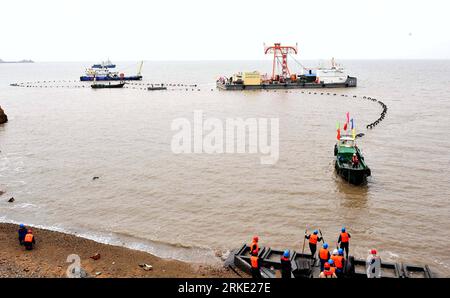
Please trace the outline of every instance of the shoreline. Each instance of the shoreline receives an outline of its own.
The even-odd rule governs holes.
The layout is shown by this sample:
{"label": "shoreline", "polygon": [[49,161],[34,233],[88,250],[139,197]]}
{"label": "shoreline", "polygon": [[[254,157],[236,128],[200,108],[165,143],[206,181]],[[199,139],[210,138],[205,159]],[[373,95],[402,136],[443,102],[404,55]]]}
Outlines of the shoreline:
{"label": "shoreline", "polygon": [[[204,264],[191,263],[170,259],[161,258],[149,253],[124,247],[102,243],[70,234],[38,228],[31,227],[36,238],[36,247],[31,251],[27,251],[18,243],[17,234],[18,225],[9,223],[0,223],[0,249],[2,253],[0,257],[0,277],[14,278],[19,277],[66,277],[66,270],[71,263],[66,262],[68,256],[72,254],[79,255],[82,267],[89,277],[104,278],[110,277],[114,278],[123,277],[159,277],[200,278],[211,277],[215,278],[238,277],[233,272],[225,268]],[[152,265],[152,269],[147,271],[140,267],[140,263]],[[97,261],[90,257],[100,253],[100,257]]]}

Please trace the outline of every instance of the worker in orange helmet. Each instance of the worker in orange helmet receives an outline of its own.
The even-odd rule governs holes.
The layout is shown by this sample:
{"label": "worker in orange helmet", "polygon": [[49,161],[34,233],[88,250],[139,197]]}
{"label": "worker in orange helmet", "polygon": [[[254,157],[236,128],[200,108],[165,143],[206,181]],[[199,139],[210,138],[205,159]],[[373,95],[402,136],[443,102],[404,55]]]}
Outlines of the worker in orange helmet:
{"label": "worker in orange helmet", "polygon": [[27,251],[28,250],[32,250],[34,245],[35,245],[35,238],[33,234],[31,229],[28,229],[27,234],[25,236],[24,241],[24,245]]}
{"label": "worker in orange helmet", "polygon": [[337,278],[336,274],[331,270],[331,267],[329,263],[327,261],[324,265],[324,270],[320,273],[319,278]]}

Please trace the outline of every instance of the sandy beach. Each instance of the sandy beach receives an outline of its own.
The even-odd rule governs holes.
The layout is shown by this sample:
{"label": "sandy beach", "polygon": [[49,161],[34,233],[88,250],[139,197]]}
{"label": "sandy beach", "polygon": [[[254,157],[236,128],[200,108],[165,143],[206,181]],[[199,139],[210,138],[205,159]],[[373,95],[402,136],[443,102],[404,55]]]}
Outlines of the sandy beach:
{"label": "sandy beach", "polygon": [[[0,223],[0,277],[14,278],[19,277],[66,277],[66,270],[70,264],[65,261],[70,254],[76,254],[80,256],[82,269],[91,277],[101,278],[112,277],[213,277],[217,278],[226,277],[238,277],[231,271],[224,268],[216,268],[208,265],[192,264],[175,260],[163,259],[142,251],[137,251],[122,247],[104,244],[72,235],[41,229],[33,228],[33,233],[36,237],[37,243],[34,250],[26,251],[23,246],[19,245],[17,238],[17,225]],[[147,271],[142,268],[140,264],[150,264],[153,268]],[[90,257],[100,253],[100,257],[97,261]]]}

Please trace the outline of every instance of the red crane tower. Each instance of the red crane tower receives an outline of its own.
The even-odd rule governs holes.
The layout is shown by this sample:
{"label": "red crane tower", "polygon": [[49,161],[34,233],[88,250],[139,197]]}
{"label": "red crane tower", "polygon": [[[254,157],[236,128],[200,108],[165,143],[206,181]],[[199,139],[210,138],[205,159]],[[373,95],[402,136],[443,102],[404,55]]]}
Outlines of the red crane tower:
{"label": "red crane tower", "polygon": [[294,48],[294,46],[281,46],[281,43],[276,43],[272,46],[268,46],[267,48],[264,44],[264,48],[265,54],[272,53],[273,53],[273,63],[272,80],[275,80],[276,76],[276,70],[277,62],[281,64],[281,72],[280,76],[285,79],[290,76],[290,72],[287,63],[287,55],[290,54],[297,54],[298,52],[297,43]]}

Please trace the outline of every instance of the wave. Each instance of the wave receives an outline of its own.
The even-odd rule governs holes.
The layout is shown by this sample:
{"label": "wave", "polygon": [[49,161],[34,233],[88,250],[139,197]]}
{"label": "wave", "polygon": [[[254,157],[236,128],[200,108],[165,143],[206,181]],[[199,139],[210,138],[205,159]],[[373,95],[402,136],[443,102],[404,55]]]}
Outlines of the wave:
{"label": "wave", "polygon": [[109,245],[125,247],[134,250],[146,252],[161,258],[168,259],[172,259],[192,263],[205,264],[213,266],[220,266],[223,262],[220,256],[225,256],[229,251],[217,252],[210,248],[197,246],[191,246],[178,243],[169,243],[156,240],[151,240],[124,233],[112,232],[104,232],[88,230],[51,225],[34,224],[23,222],[19,222],[7,218],[3,215],[0,219],[0,223],[18,224],[22,223],[28,226],[35,228],[68,234],[87,239],[100,243]]}

